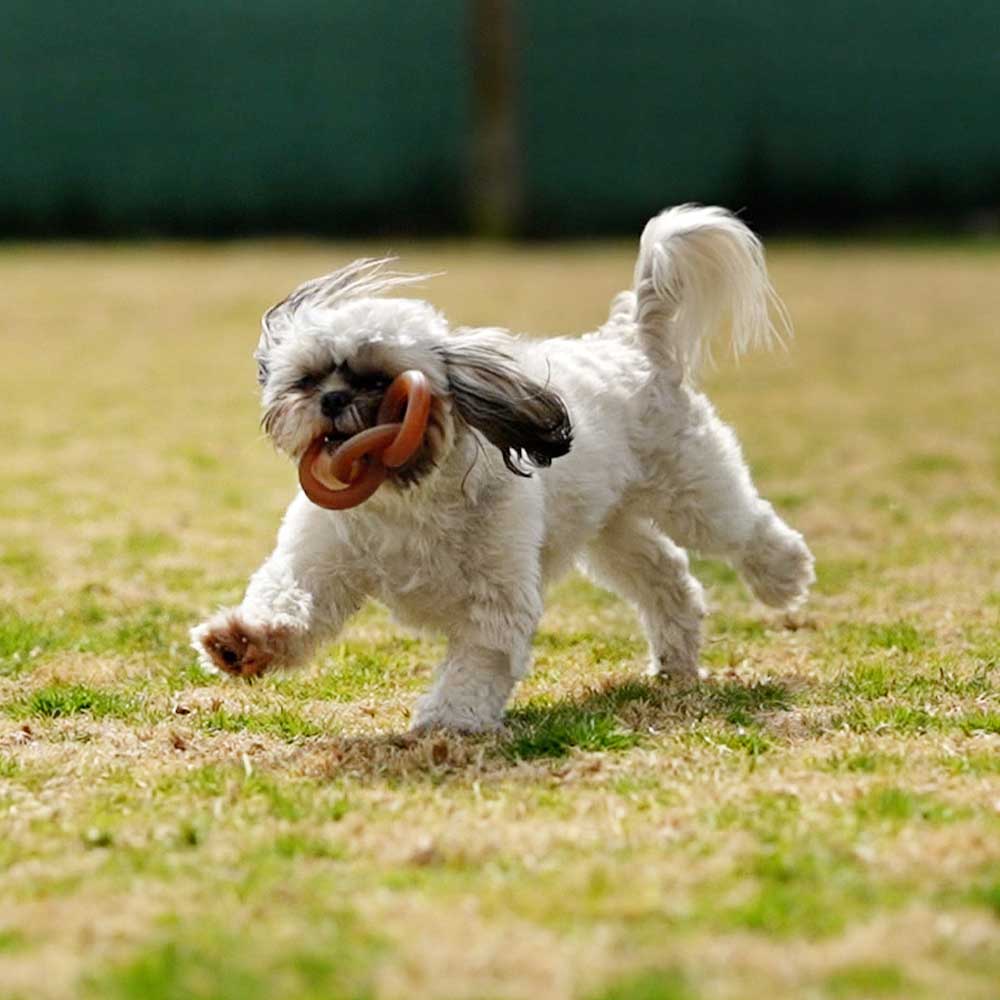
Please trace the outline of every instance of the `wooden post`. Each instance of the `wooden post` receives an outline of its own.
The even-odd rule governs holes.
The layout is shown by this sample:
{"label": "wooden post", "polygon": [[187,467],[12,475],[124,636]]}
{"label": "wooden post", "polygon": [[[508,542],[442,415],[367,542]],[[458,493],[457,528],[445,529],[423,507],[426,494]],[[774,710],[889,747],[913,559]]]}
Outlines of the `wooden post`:
{"label": "wooden post", "polygon": [[471,42],[473,89],[471,170],[469,200],[472,227],[476,235],[491,237],[509,237],[519,231],[521,204],[520,154],[517,131],[517,76],[514,13],[515,0],[471,0]]}

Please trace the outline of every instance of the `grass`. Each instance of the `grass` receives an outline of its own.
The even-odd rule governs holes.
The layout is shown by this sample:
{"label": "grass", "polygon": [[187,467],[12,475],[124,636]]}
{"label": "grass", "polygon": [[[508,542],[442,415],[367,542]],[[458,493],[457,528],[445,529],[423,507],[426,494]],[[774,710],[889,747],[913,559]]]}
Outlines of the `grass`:
{"label": "grass", "polygon": [[511,713],[512,737],[506,742],[505,749],[512,759],[563,758],[574,751],[609,752],[625,750],[641,743],[640,734],[622,728],[614,716],[606,712],[582,711],[574,705],[562,705],[540,704],[518,709]]}
{"label": "grass", "polygon": [[81,714],[85,714],[95,719],[114,718],[128,718],[132,713],[130,699],[114,691],[104,691],[81,684],[56,684],[34,690],[29,696],[11,701],[5,707],[6,714],[15,719],[24,718],[54,719]]}
{"label": "grass", "polygon": [[[1000,973],[1000,430],[991,421],[1000,356],[990,294],[999,262],[997,249],[775,246],[770,261],[799,331],[791,351],[722,366],[707,379],[717,408],[737,429],[762,490],[811,540],[819,561],[815,599],[792,617],[755,606],[729,566],[692,559],[712,602],[701,685],[656,684],[641,678],[646,652],[632,611],[575,575],[554,587],[535,646],[535,670],[521,687],[503,735],[407,737],[410,709],[443,652],[438,637],[409,635],[372,604],[306,670],[245,686],[203,676],[186,647],[186,629],[213,607],[238,600],[247,577],[270,546],[295,476],[259,436],[250,357],[259,312],[302,278],[379,247],[244,243],[230,246],[10,246],[0,251],[5,296],[0,574],[0,996],[18,999],[206,997],[625,1000],[736,998],[994,997]],[[442,244],[402,249],[411,268],[449,272],[426,291],[457,322],[556,332],[593,327],[630,271],[630,247],[514,249]]]}

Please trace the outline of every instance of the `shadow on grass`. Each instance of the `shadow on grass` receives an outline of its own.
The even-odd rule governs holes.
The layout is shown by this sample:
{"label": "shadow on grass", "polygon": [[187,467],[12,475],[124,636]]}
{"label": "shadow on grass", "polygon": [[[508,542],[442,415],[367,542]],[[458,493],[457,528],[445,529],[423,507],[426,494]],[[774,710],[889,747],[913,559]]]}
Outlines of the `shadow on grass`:
{"label": "shadow on grass", "polygon": [[792,698],[788,683],[764,679],[748,684],[734,679],[709,679],[696,683],[633,678],[611,681],[576,698],[536,702],[513,708],[507,718],[508,738],[501,744],[505,755],[514,760],[561,757],[574,750],[597,751],[623,750],[640,744],[645,738],[705,719],[720,719],[737,726],[752,726],[761,713],[789,708]]}
{"label": "shadow on grass", "polygon": [[331,778],[342,775],[370,778],[432,778],[512,771],[530,764],[562,760],[577,752],[619,753],[653,741],[659,734],[696,731],[700,722],[729,724],[732,740],[724,732],[718,742],[755,755],[768,745],[768,739],[757,727],[765,714],[790,708],[794,698],[792,681],[764,679],[748,683],[732,678],[709,679],[695,684],[629,678],[610,681],[571,698],[537,700],[512,708],[502,733],[472,737],[443,732],[318,740],[298,749],[306,769]]}

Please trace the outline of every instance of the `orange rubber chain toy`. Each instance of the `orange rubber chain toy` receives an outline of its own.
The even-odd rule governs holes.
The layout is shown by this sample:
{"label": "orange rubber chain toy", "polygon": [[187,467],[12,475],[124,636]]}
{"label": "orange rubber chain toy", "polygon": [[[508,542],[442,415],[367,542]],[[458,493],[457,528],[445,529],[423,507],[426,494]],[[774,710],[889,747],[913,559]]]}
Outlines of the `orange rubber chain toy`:
{"label": "orange rubber chain toy", "polygon": [[[387,390],[378,411],[376,424],[344,441],[332,453],[326,452],[327,439],[321,434],[310,444],[300,459],[298,470],[300,484],[307,497],[315,504],[328,509],[339,510],[355,507],[373,495],[386,478],[389,470],[401,467],[415,454],[423,442],[428,422],[431,400],[429,384],[425,374],[416,370],[407,370],[396,377]],[[327,477],[343,484],[338,489],[327,484]]]}

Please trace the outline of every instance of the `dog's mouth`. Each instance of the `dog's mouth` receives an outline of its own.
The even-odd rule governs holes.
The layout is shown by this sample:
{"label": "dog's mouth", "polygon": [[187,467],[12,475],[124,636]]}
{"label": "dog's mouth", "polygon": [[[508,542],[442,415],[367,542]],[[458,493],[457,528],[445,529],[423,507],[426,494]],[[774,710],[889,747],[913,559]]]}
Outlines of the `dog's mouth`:
{"label": "dog's mouth", "polygon": [[322,450],[331,455],[337,448],[358,434],[373,427],[377,423],[378,401],[373,404],[365,406],[356,402],[334,417],[324,416],[325,428],[310,441],[303,453],[308,452],[316,453],[320,448],[318,441],[322,439]]}
{"label": "dog's mouth", "polygon": [[323,450],[330,454],[338,447],[353,437],[356,432],[348,433],[342,433],[331,427],[331,428],[319,434],[309,442],[306,450],[311,450],[319,439],[323,442]]}
{"label": "dog's mouth", "polygon": [[300,484],[311,501],[329,509],[345,509],[363,502],[388,478],[399,484],[410,485],[419,477],[416,470],[427,456],[426,440],[432,400],[426,376],[415,369],[398,375],[384,395],[366,405],[353,404],[336,413],[325,413],[327,426],[313,438],[300,457],[298,462]]}
{"label": "dog's mouth", "polygon": [[[335,472],[334,457],[338,450],[377,426],[377,411],[372,411],[370,420],[365,420],[361,413],[352,407],[353,412],[341,414],[335,419],[326,418],[327,428],[312,438],[299,457],[300,481],[304,473],[312,478],[318,477],[320,482],[335,490],[343,489],[365,473],[372,462],[373,458],[363,456],[349,466],[351,470],[350,482],[338,476]],[[384,478],[393,478],[401,470],[395,469],[383,469]]]}
{"label": "dog's mouth", "polygon": [[381,397],[364,400],[357,400],[338,414],[333,418],[327,417],[329,428],[326,436],[341,442],[374,426],[377,421],[378,410]]}

